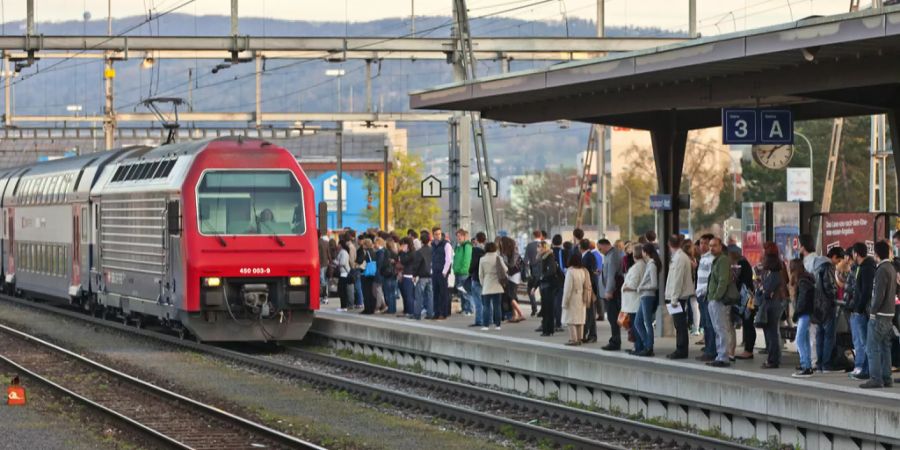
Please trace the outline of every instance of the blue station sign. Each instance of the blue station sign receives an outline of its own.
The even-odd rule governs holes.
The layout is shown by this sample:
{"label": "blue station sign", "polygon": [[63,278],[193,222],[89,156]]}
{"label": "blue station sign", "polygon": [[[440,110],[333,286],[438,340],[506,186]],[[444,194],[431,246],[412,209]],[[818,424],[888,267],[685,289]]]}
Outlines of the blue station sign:
{"label": "blue station sign", "polygon": [[723,144],[793,144],[793,119],[791,110],[767,109],[731,109],[727,108],[722,110]]}
{"label": "blue station sign", "polygon": [[668,211],[672,210],[672,196],[667,194],[658,194],[654,195],[651,195],[649,201],[651,211],[652,210],[664,211]]}

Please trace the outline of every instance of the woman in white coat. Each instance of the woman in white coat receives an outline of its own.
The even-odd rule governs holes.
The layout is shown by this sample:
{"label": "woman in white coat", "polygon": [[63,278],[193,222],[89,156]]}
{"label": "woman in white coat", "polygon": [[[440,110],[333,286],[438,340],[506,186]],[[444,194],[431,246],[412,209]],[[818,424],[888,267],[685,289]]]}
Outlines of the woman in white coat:
{"label": "woman in white coat", "polygon": [[[639,309],[640,303],[640,296],[638,289],[645,272],[646,262],[643,257],[642,244],[636,242],[633,246],[632,254],[634,262],[625,274],[624,282],[622,288],[622,303],[621,312],[628,314],[632,336],[637,336],[637,332],[635,328],[636,320],[636,315]],[[635,349],[631,352],[638,351],[637,342],[635,342]]]}
{"label": "woman in white coat", "polygon": [[591,303],[593,294],[590,281],[590,275],[583,265],[581,255],[576,251],[570,258],[564,283],[562,304],[563,308],[563,320],[568,326],[570,339],[565,345],[580,346],[586,315],[586,309]]}

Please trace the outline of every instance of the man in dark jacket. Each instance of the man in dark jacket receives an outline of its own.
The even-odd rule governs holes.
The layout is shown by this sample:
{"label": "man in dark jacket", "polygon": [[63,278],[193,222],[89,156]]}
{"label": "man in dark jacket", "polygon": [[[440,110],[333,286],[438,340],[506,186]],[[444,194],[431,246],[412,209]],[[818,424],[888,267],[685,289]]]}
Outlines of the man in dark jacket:
{"label": "man in dark jacket", "polygon": [[480,327],[487,326],[490,324],[482,324],[483,318],[482,319],[483,310],[482,287],[479,275],[480,260],[485,254],[484,246],[486,242],[486,234],[482,232],[478,232],[475,236],[472,249],[471,260],[469,267],[469,273],[471,289],[470,295],[475,311],[475,322],[468,326],[473,327]]}
{"label": "man in dark jacket", "polygon": [[[590,279],[593,293],[597,296],[598,289],[596,276],[592,276],[597,270],[597,264],[596,259],[592,253],[590,242],[586,239],[582,239],[578,245],[578,249],[580,250],[583,264],[585,269],[591,274]],[[586,309],[586,314],[584,328],[584,336],[582,340],[584,343],[597,342],[596,315],[596,301],[589,306]]]}
{"label": "man in dark jacket", "polygon": [[400,286],[401,295],[403,299],[403,314],[406,318],[421,320],[422,300],[418,297],[415,282],[418,274],[424,271],[425,263],[420,253],[414,249],[414,244],[411,238],[407,237],[400,240],[400,249],[399,260],[403,268]]}
{"label": "man in dark jacket", "polygon": [[874,245],[875,255],[878,263],[874,279],[873,294],[868,306],[869,317],[866,348],[869,368],[870,379],[859,386],[862,388],[880,388],[892,386],[890,353],[893,336],[892,324],[895,312],[896,285],[897,273],[890,261],[890,245],[885,241],[878,241]]}
{"label": "man in dark jacket", "polygon": [[418,279],[416,285],[416,299],[423,304],[414,309],[420,316],[424,307],[425,318],[432,319],[434,316],[433,289],[432,280],[432,259],[431,234],[426,230],[422,230],[419,236],[422,246],[417,252],[421,255],[423,262],[420,266],[420,270],[417,275]]}
{"label": "man in dark jacket", "polygon": [[534,317],[539,309],[537,308],[535,291],[539,288],[541,269],[541,259],[539,255],[541,245],[543,241],[541,230],[535,230],[532,234],[534,240],[528,243],[525,248],[525,266],[527,281],[527,292],[529,297],[531,308],[531,316]]}
{"label": "man in dark jacket", "polygon": [[873,258],[869,256],[866,244],[859,242],[853,245],[853,257],[857,266],[854,274],[855,282],[853,293],[846,306],[851,314],[850,321],[851,331],[855,355],[854,362],[854,369],[848,377],[858,380],[865,380],[869,378],[869,370],[867,358],[866,347],[868,320],[867,307],[871,300],[876,269],[876,264]]}
{"label": "man in dark jacket", "polygon": [[826,258],[817,261],[814,274],[815,280],[815,287],[814,308],[811,320],[816,326],[816,342],[817,368],[820,372],[827,373],[843,372],[843,370],[838,370],[832,367],[832,359],[836,337],[837,285],[835,274],[835,266],[831,261],[831,257],[843,258],[843,251],[838,246],[830,250]]}
{"label": "man in dark jacket", "polygon": [[[563,274],[565,274],[567,261],[565,258],[567,254],[561,235],[558,234],[553,236],[552,241],[552,247],[554,258],[557,262]],[[554,299],[554,305],[555,331],[557,332],[562,331],[561,315],[562,309],[562,302],[563,290],[559,288],[556,292],[556,296]]]}
{"label": "man in dark jacket", "polygon": [[624,280],[622,268],[622,253],[606,239],[599,239],[598,247],[603,256],[604,263],[601,270],[599,287],[600,291],[598,298],[604,302],[607,320],[610,324],[611,334],[609,343],[601,349],[611,351],[618,351],[621,346],[621,332],[618,323],[618,316],[621,309],[621,288]]}

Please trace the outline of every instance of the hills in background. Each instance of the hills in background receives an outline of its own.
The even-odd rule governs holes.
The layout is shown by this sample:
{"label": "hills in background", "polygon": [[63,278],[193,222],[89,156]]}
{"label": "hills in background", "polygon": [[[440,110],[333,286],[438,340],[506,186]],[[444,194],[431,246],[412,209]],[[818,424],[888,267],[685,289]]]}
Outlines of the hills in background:
{"label": "hills in background", "polygon": [[[141,111],[140,101],[146,97],[163,96],[188,98],[191,90],[194,109],[200,111],[252,111],[254,107],[254,64],[241,64],[212,73],[219,60],[157,60],[151,69],[141,68],[142,54],[134,54],[129,61],[117,62],[115,87],[116,109],[120,111]],[[317,60],[298,61],[272,60],[266,62],[263,84],[263,110],[268,111],[362,111],[365,106],[364,61],[329,63]],[[22,74],[41,73],[13,85],[15,114],[68,114],[66,105],[82,105],[82,114],[101,114],[103,101],[102,61],[73,59],[50,69],[58,60],[46,59],[24,70]],[[487,131],[492,158],[498,160],[495,171],[499,176],[560,165],[574,166],[576,154],[586,146],[587,127],[576,123],[564,128],[556,124],[541,124],[524,127],[491,123]],[[409,110],[407,92],[452,81],[451,67],[443,61],[386,61],[373,71],[373,103],[377,110],[395,112]],[[348,24],[337,22],[294,21],[242,17],[239,26],[241,34],[273,36],[404,36],[410,32],[409,17]],[[557,20],[538,22],[502,17],[477,18],[472,14],[473,36],[591,36],[595,34],[593,22],[581,19]],[[128,35],[226,35],[230,33],[230,18],[226,16],[199,16],[171,14],[140,26]],[[442,124],[408,124],[410,150],[424,155],[427,160],[447,158],[447,127]],[[106,22],[98,20],[37,23],[37,32],[49,35],[106,34]],[[450,33],[451,17],[416,17],[417,36],[446,37]],[[652,28],[609,27],[606,34],[611,37],[677,36],[685,33]],[[113,20],[114,33],[142,23],[144,17],[130,17]],[[499,61],[479,61],[479,76],[500,73]],[[521,70],[547,66],[556,62],[512,61],[510,70]],[[24,22],[11,22],[2,25],[2,34],[24,34]],[[337,79],[324,74],[330,68],[344,68],[339,97]]]}

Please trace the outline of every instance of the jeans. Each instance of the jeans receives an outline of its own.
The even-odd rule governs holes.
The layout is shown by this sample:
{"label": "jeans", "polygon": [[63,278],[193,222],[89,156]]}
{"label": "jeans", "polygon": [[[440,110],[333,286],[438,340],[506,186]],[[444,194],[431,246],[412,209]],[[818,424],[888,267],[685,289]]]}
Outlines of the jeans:
{"label": "jeans", "polygon": [[810,324],[810,316],[806,314],[799,317],[797,324],[797,328],[795,341],[800,357],[800,363],[801,369],[810,369],[812,366],[811,357],[810,334],[809,330]]}
{"label": "jeans", "polygon": [[637,332],[642,345],[643,350],[652,351],[654,346],[653,322],[656,308],[656,296],[642,296],[640,299],[640,306],[635,319],[637,323],[635,329]]}
{"label": "jeans", "polygon": [[782,344],[780,336],[780,325],[783,306],[783,302],[779,300],[766,300],[762,308],[757,314],[766,314],[766,323],[763,327],[763,331],[765,340],[765,346],[767,353],[767,362],[771,365],[780,365],[781,357]]}
{"label": "jeans", "polygon": [[688,309],[690,306],[691,298],[683,298],[678,300],[683,312],[672,315],[674,325],[676,332],[676,349],[674,353],[678,355],[687,355],[689,351],[689,340],[688,317],[689,319]]}
{"label": "jeans", "polygon": [[730,312],[732,307],[728,305],[724,305],[721,301],[708,301],[708,307],[710,319],[716,334],[716,360],[724,362],[729,362],[729,357],[727,353],[728,341],[728,328],[732,327]]}
{"label": "jeans", "polygon": [[480,283],[474,279],[470,279],[470,298],[474,308],[475,325],[486,326],[486,322],[483,321],[483,310],[482,287]]}
{"label": "jeans", "polygon": [[637,330],[637,313],[628,313],[631,326],[630,327],[631,336],[634,338],[634,348],[633,350],[635,353],[643,351],[644,349],[643,345]]}
{"label": "jeans", "polygon": [[436,317],[450,317],[450,305],[448,279],[439,272],[432,275],[434,307]]}
{"label": "jeans", "polygon": [[320,300],[327,299],[328,295],[328,283],[326,275],[327,270],[327,266],[320,267],[320,292],[319,296]]}
{"label": "jeans", "polygon": [[472,313],[473,311],[471,296],[471,292],[470,279],[469,275],[455,275],[455,283],[458,289],[461,287],[465,292],[458,290],[460,301],[460,307],[462,312]]}
{"label": "jeans", "polygon": [[414,311],[416,311],[415,307],[416,303],[420,304],[422,303],[416,299],[416,287],[412,278],[402,277],[400,284],[400,290],[403,302],[403,313],[409,316],[415,315]]}
{"label": "jeans", "polygon": [[[621,332],[620,327],[618,324],[618,315],[621,309],[621,298],[614,298],[609,300],[602,300],[606,310],[606,316],[610,325],[610,329],[612,334],[608,343],[616,348],[621,348]],[[652,320],[648,323],[652,333]],[[651,340],[650,350],[652,350],[652,342]]]}
{"label": "jeans", "polygon": [[562,304],[563,290],[560,286],[560,288],[556,289],[554,297],[554,306],[555,328],[562,328],[561,316],[562,312]]}
{"label": "jeans", "polygon": [[868,321],[867,330],[867,340],[866,345],[870,379],[883,385],[892,383],[891,376],[891,341],[894,339],[891,321],[891,317],[879,316]]}
{"label": "jeans", "polygon": [[716,332],[710,317],[709,308],[709,301],[706,300],[706,295],[698,297],[698,301],[701,314],[701,326],[704,332],[704,344],[703,351],[704,355],[714,357],[716,354]]}
{"label": "jeans", "polygon": [[818,325],[816,333],[816,346],[818,358],[817,368],[820,370],[827,369],[831,369],[832,355],[834,349],[836,337],[836,321],[833,315],[824,323]]}
{"label": "jeans", "polygon": [[355,292],[354,296],[355,300],[355,306],[364,306],[364,295],[362,285],[362,276],[359,269],[352,269],[356,270],[357,274],[354,287],[355,287]]}
{"label": "jeans", "polygon": [[866,376],[870,373],[867,359],[867,354],[866,343],[867,339],[869,318],[867,314],[852,313],[850,319],[851,332],[854,349],[854,367],[859,370],[860,374]]}
{"label": "jeans", "polygon": [[425,317],[430,319],[430,318],[434,317],[432,280],[430,277],[420,277],[416,286],[416,301],[413,308],[413,314],[416,319],[421,319],[424,306]]}
{"label": "jeans", "polygon": [[384,279],[382,285],[382,291],[384,295],[385,303],[387,308],[386,312],[390,314],[396,314],[397,310],[396,306],[397,288],[397,278],[393,276]]}
{"label": "jeans", "polygon": [[483,306],[483,314],[482,325],[486,327],[490,324],[500,327],[501,323],[501,300],[502,294],[488,294],[482,296],[484,305]]}

